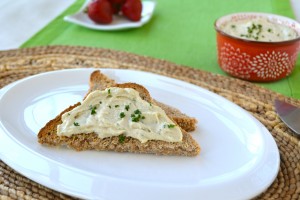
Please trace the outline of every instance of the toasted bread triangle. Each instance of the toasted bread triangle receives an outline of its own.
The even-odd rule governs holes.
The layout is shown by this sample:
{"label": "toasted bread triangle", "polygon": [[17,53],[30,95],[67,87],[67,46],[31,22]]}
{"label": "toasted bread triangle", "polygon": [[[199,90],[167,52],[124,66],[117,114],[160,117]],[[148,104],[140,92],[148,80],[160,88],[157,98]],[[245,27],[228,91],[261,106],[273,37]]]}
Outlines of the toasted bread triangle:
{"label": "toasted bread triangle", "polygon": [[[162,155],[170,155],[191,156],[195,156],[199,154],[200,148],[196,141],[186,131],[182,130],[183,138],[181,142],[169,142],[156,140],[152,140],[142,143],[138,140],[134,138],[128,137],[125,138],[125,141],[121,142],[119,141],[119,137],[116,136],[100,139],[96,133],[90,133],[74,134],[70,137],[62,136],[57,136],[57,125],[62,124],[62,115],[80,105],[80,103],[78,103],[72,106],[71,106],[65,110],[56,117],[50,121],[39,131],[38,135],[38,139],[39,143],[51,146],[65,146],[65,145],[78,151],[87,150],[113,151],[120,152],[147,153]],[[133,83],[127,83],[123,84],[115,84],[115,87],[130,88],[137,90],[142,98],[147,101],[155,104],[152,99],[148,91],[143,86]]]}

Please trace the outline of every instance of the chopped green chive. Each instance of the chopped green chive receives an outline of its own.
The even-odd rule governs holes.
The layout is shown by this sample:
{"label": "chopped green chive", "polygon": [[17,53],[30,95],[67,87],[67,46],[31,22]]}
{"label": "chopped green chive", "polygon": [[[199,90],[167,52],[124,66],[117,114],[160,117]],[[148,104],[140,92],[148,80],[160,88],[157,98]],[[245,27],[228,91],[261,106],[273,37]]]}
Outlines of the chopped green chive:
{"label": "chopped green chive", "polygon": [[258,40],[259,39],[259,35],[260,35],[262,31],[262,27],[264,27],[260,24],[254,24],[254,22],[251,26],[247,27],[247,34],[241,34],[240,37],[251,38],[256,39],[254,40]]}
{"label": "chopped green chive", "polygon": [[249,32],[247,33],[252,33],[253,32],[253,28],[252,30],[249,26],[247,31]]}
{"label": "chopped green chive", "polygon": [[168,128],[174,128],[176,126],[174,124],[170,124],[169,123]]}
{"label": "chopped green chive", "polygon": [[176,126],[173,124],[166,124],[165,123],[164,128],[168,127],[169,128],[174,128]]}
{"label": "chopped green chive", "polygon": [[119,141],[120,143],[124,143],[126,137],[122,134],[117,137],[119,137]]}
{"label": "chopped green chive", "polygon": [[132,117],[132,122],[138,122],[139,120],[139,118],[137,117]]}
{"label": "chopped green chive", "polygon": [[126,105],[125,108],[126,111],[128,111],[130,107],[128,106],[130,105]]}
{"label": "chopped green chive", "polygon": [[136,109],[132,115],[131,113],[131,120],[134,122],[139,122],[141,118],[142,119],[145,119],[144,115],[143,117],[141,112],[138,108],[137,111]]}
{"label": "chopped green chive", "polygon": [[74,122],[74,126],[80,126],[78,122]]}
{"label": "chopped green chive", "polygon": [[120,113],[120,118],[124,118],[125,117],[125,113],[123,112]]}
{"label": "chopped green chive", "polygon": [[110,88],[109,90],[108,88],[108,97],[112,97],[111,92]]}
{"label": "chopped green chive", "polygon": [[138,109],[134,111],[134,114],[141,114],[141,111]]}
{"label": "chopped green chive", "polygon": [[92,115],[96,114],[96,111],[97,107],[96,106],[92,106],[92,104],[89,109],[90,111],[91,109],[91,113]]}
{"label": "chopped green chive", "polygon": [[115,108],[119,107],[119,105],[115,105]]}

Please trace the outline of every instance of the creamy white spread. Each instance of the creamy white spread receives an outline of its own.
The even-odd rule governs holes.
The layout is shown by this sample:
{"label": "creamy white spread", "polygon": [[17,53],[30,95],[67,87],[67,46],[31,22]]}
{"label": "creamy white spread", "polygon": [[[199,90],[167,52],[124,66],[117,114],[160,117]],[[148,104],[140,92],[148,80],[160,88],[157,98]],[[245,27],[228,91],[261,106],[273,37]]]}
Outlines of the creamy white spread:
{"label": "creamy white spread", "polygon": [[298,36],[297,32],[293,29],[287,26],[278,23],[272,22],[269,19],[261,17],[262,18],[248,19],[238,20],[234,21],[230,21],[221,25],[219,29],[230,35],[241,38],[250,40],[270,42],[275,42],[289,40],[294,39]]}
{"label": "creamy white spread", "polygon": [[144,143],[150,140],[160,140],[170,142],[180,142],[182,139],[182,134],[181,130],[166,114],[161,108],[146,101],[141,98],[136,90],[129,88],[110,87],[103,91],[97,90],[90,93],[80,105],[62,115],[62,124],[57,126],[57,135],[62,136],[70,136],[74,134],[87,133],[94,133],[98,134],[98,137],[103,138],[115,136],[128,137],[137,138],[140,142]]}

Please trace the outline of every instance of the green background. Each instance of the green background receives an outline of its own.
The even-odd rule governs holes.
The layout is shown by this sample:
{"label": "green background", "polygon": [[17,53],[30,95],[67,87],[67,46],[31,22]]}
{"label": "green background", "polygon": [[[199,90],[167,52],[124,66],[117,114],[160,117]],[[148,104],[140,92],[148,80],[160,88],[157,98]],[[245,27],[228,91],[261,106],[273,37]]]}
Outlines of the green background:
{"label": "green background", "polygon": [[[99,47],[120,50],[162,59],[170,61],[187,66],[219,74],[226,75],[219,67],[217,63],[216,40],[216,34],[214,28],[214,23],[216,19],[224,15],[236,12],[264,12],[278,14],[294,18],[290,4],[288,0],[185,0],[157,0],[157,5],[153,16],[150,21],[141,28],[118,31],[103,31],[93,30],[78,26],[64,21],[63,17],[67,15],[72,14],[79,10],[84,1],[78,0],[65,11],[20,47],[28,47],[50,45],[65,45]],[[298,56],[297,66],[290,76],[277,82],[265,83],[255,83],[278,92],[284,95],[300,99],[300,60]]]}

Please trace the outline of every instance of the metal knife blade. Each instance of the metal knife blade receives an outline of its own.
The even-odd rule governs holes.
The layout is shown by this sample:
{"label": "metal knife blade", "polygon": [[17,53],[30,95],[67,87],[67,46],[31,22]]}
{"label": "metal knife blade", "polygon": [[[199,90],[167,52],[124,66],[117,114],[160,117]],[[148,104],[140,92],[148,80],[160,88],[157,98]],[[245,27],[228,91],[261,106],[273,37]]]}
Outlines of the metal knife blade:
{"label": "metal knife blade", "polygon": [[300,108],[297,107],[283,101],[275,99],[275,108],[281,120],[291,129],[296,133],[300,135]]}

